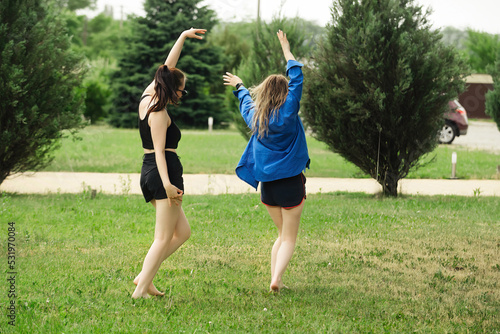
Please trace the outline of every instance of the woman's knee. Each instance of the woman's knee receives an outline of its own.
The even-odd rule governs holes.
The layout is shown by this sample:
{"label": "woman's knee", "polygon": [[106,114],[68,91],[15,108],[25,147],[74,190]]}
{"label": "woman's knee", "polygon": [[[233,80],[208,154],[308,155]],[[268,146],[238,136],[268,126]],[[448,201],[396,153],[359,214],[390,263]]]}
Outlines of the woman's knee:
{"label": "woman's knee", "polygon": [[171,243],[171,238],[167,238],[163,236],[155,236],[154,241],[155,244],[162,249],[164,249],[168,248],[170,241]]}
{"label": "woman's knee", "polygon": [[288,236],[283,236],[280,243],[281,245],[285,244],[293,246],[295,246],[297,238],[297,235],[286,235]]}
{"label": "woman's knee", "polygon": [[182,238],[185,240],[188,240],[190,238],[191,234],[191,229],[189,225],[187,225],[187,226],[183,228],[182,234]]}
{"label": "woman's knee", "polygon": [[191,235],[191,229],[189,224],[185,216],[181,216],[181,217],[177,225],[175,233],[177,237],[185,241],[189,239]]}

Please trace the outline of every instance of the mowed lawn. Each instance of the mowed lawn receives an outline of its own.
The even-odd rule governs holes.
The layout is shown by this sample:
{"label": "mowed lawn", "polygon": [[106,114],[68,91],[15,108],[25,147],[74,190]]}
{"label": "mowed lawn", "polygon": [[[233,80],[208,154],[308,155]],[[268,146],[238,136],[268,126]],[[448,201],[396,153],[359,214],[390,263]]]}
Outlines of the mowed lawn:
{"label": "mowed lawn", "polygon": [[[61,148],[54,152],[55,160],[44,170],[51,171],[122,173],[140,173],[143,153],[138,130],[134,129],[117,129],[106,126],[89,126],[79,133],[80,141],[69,138],[64,139],[61,144]],[[246,145],[246,141],[238,132],[230,130],[212,132],[197,130],[184,130],[177,150],[183,164],[185,174],[234,174],[234,170]],[[421,159],[422,167],[410,173],[409,178],[426,178],[439,179],[451,177],[451,158],[452,152],[458,152],[457,176],[463,179],[498,179],[497,167],[500,163],[498,154],[482,151],[466,149],[451,145],[440,145],[437,149]],[[370,177],[361,172],[357,167],[340,156],[330,151],[326,145],[309,136],[307,140],[311,161],[311,168],[307,172],[308,177],[362,178]]]}
{"label": "mowed lawn", "polygon": [[[139,196],[109,196],[98,193],[94,200],[87,192],[75,195],[0,195],[2,231],[0,248],[7,250],[8,222],[15,222],[17,316],[15,327],[8,325],[4,314],[0,321],[0,332],[5,333],[413,333],[498,333],[500,327],[500,210],[498,199],[485,197],[405,196],[394,199],[380,199],[371,195],[342,193],[311,195],[307,198],[295,253],[283,282],[291,288],[277,295],[268,294],[270,254],[276,231],[257,194],[207,196],[185,196],[183,206],[192,228],[192,238],[160,267],[155,283],[167,295],[146,300],[132,300],[133,280],[153,239],[154,209]],[[2,307],[8,303],[6,283],[0,297]]]}

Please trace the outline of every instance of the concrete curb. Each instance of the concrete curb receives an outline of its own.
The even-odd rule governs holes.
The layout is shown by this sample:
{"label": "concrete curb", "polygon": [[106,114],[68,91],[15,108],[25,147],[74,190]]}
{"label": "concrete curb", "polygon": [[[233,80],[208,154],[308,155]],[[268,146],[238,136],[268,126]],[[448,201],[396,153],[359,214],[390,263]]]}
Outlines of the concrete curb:
{"label": "concrete curb", "polygon": [[[9,177],[0,185],[0,191],[26,194],[71,193],[79,193],[90,188],[106,194],[142,194],[139,184],[140,174],[112,173],[82,173],[60,172],[38,172],[20,174]],[[500,196],[500,180],[458,180],[404,179],[399,182],[399,190],[400,194],[419,195]],[[233,175],[211,174],[184,174],[185,195],[214,194],[212,195],[227,194],[256,193],[254,189]],[[308,194],[340,191],[353,192],[362,192],[373,194],[381,192],[381,187],[374,179],[349,179],[308,177],[306,186]]]}

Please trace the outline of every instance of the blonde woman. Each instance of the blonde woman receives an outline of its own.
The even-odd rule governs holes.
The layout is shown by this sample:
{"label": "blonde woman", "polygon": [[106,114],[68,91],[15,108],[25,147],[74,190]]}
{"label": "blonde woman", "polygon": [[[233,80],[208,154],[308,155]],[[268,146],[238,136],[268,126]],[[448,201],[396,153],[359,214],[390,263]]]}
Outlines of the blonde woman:
{"label": "blonde woman", "polygon": [[186,38],[203,39],[197,34],[204,34],[207,30],[190,28],[182,33],[171,50],[164,64],[159,67],[152,82],[148,86],[143,93],[139,107],[139,130],[144,151],[144,155],[140,181],[141,188],[146,202],[151,202],[156,211],[156,220],[154,241],[145,257],[141,273],[133,280],[137,286],[131,298],[146,298],[150,295],[164,295],[158,291],[152,282],[162,262],[182,245],[190,236],[190,226],[182,209],[183,185],[183,168],[175,151],[181,138],[181,133],[168,110],[168,105],[177,104],[186,93],[185,86],[186,78],[184,73],[175,67],[177,63]]}
{"label": "blonde woman", "polygon": [[248,90],[244,86],[240,78],[230,73],[223,76],[224,84],[236,87],[235,96],[240,100],[240,113],[253,133],[236,169],[237,176],[255,188],[261,183],[261,199],[278,229],[279,235],[272,248],[271,257],[271,276],[270,290],[276,292],[285,287],[282,277],[293,255],[302,211],[306,196],[305,187],[306,178],[302,172],[309,167],[309,158],[304,128],[298,113],[299,112],[303,81],[302,64],[296,61],[290,50],[290,46],[285,33],[280,30],[277,35],[287,62],[287,74],[289,81],[282,75],[270,75],[259,85]]}

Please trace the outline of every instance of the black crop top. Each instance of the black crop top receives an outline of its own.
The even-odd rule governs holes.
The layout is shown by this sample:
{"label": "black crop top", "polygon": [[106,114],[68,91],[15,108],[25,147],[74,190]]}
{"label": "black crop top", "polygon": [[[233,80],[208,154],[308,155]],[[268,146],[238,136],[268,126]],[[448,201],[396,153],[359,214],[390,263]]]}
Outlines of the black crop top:
{"label": "black crop top", "polygon": [[[149,113],[145,118],[141,120],[139,114],[139,130],[143,148],[146,149],[154,149],[153,141],[151,134],[151,129],[148,123]],[[165,149],[177,149],[179,140],[181,139],[181,134],[180,130],[173,120],[170,114],[171,123],[167,130],[166,136]],[[141,100],[145,97],[150,95],[144,95]]]}

